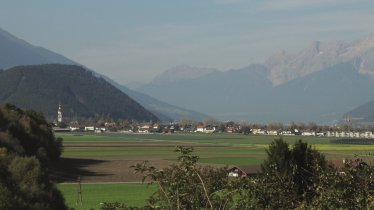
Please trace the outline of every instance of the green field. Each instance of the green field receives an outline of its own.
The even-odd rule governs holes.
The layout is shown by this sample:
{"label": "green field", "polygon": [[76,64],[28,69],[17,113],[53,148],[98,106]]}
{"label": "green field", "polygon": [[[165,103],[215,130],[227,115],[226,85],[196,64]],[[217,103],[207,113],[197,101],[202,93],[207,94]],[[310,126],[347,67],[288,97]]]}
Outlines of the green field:
{"label": "green field", "polygon": [[[276,136],[265,136],[233,134],[133,134],[107,133],[98,134],[90,133],[82,133],[76,134],[72,133],[64,134],[55,134],[64,139],[64,149],[63,158],[78,159],[90,159],[110,161],[115,160],[137,160],[141,161],[150,159],[154,162],[161,161],[176,161],[177,154],[174,152],[175,146],[190,146],[194,147],[194,154],[200,156],[199,163],[210,164],[214,164],[217,166],[259,166],[266,156],[266,149]],[[118,201],[127,203],[134,206],[140,206],[145,204],[145,200],[151,193],[155,191],[155,187],[147,189],[146,185],[136,184],[84,184],[83,191],[84,207],[76,206],[77,184],[62,184],[58,186],[62,191],[69,206],[77,209],[100,208],[99,203],[106,201]],[[317,137],[283,136],[282,138],[290,144],[300,139],[325,154],[328,159],[333,160],[341,160],[344,158],[349,158],[353,159],[357,156],[366,160],[370,164],[374,164],[373,157],[368,154],[374,154],[374,145],[335,144],[330,141],[338,138]],[[133,173],[131,168],[122,168],[119,170],[128,170],[128,173]],[[115,173],[111,171],[107,173]]]}
{"label": "green field", "polygon": [[[175,158],[174,146],[178,145],[193,146],[195,149],[195,154],[201,157],[202,162],[233,165],[260,164],[265,155],[265,150],[276,136],[247,135],[233,134],[131,134],[109,133],[102,134],[57,134],[64,139],[65,150],[62,157],[71,157],[88,158],[92,157],[109,158],[134,158],[147,156],[151,158],[159,158],[169,160]],[[300,139],[322,152],[330,159],[352,158],[355,155],[366,155],[374,151],[374,145],[364,145],[332,144],[330,141],[338,138],[318,137],[283,136],[284,140],[291,144]],[[250,161],[241,160],[242,158],[256,156],[258,161]],[[228,159],[222,161],[223,156]]]}
{"label": "green field", "polygon": [[152,185],[148,186],[147,184],[133,183],[119,184],[82,184],[82,195],[83,205],[77,204],[78,192],[78,184],[59,184],[58,187],[64,195],[66,203],[71,207],[77,210],[100,209],[100,203],[105,202],[113,202],[117,201],[120,202],[127,203],[133,206],[143,206],[147,203],[145,199],[149,197],[152,193],[156,191],[156,186]]}

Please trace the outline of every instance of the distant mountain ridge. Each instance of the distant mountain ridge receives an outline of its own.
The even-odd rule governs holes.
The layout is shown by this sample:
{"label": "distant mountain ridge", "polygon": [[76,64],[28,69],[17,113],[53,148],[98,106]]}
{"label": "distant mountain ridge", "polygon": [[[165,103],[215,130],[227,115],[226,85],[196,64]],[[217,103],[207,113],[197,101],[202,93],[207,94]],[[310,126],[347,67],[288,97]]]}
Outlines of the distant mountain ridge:
{"label": "distant mountain ridge", "polygon": [[[323,42],[315,41],[306,48],[295,54],[288,54],[284,51],[281,52],[270,57],[262,64],[257,64],[266,66],[267,78],[272,82],[274,86],[280,85],[287,82],[333,66],[340,63],[349,62],[353,60],[359,61],[358,70],[359,73],[374,76],[374,60],[372,59],[374,56],[374,35],[350,43],[342,42],[344,41]],[[186,65],[182,65],[169,69],[155,77],[150,83],[155,84],[171,83],[180,80],[189,80],[204,76],[213,73],[219,73],[219,71],[215,69],[192,67]]]}
{"label": "distant mountain ridge", "polygon": [[[17,66],[28,65],[51,64],[68,64],[81,66],[80,64],[65,57],[41,47],[34,46],[25,41],[20,39],[1,29],[0,30],[0,69],[6,69]],[[107,77],[94,72],[94,75],[98,77],[102,77],[118,88],[126,94],[134,98],[144,107],[145,107],[154,113],[162,120],[166,122],[187,118],[194,120],[199,120],[206,119],[211,117],[201,113],[178,107],[160,101],[143,93],[136,92],[116,83]]]}
{"label": "distant mountain ridge", "polygon": [[25,41],[18,38],[5,31],[0,28],[0,69],[7,69],[11,67],[22,65],[27,65],[50,64],[70,64],[79,65],[79,64],[65,57],[41,47],[37,47],[30,44]]}
{"label": "distant mountain ridge", "polygon": [[181,79],[177,82],[151,83],[141,86],[137,90],[158,98],[166,102],[179,106],[183,105],[187,108],[200,111],[222,120],[246,120],[263,122],[274,121],[313,121],[323,123],[331,123],[337,120],[341,120],[344,113],[374,98],[374,76],[374,35],[351,43],[337,42],[325,43],[315,42],[307,48],[294,55],[289,55],[284,52],[271,57],[263,64],[251,65],[245,68],[220,72],[214,72],[191,79],[187,78]]}
{"label": "distant mountain ridge", "polygon": [[77,117],[101,117],[115,119],[124,119],[146,121],[158,121],[157,117],[145,109],[139,104],[120,91],[103,79],[94,76],[92,72],[78,66],[57,64],[47,64],[43,65],[23,66],[14,67],[5,71],[0,71],[0,103],[12,103],[22,108],[35,110],[43,113],[49,118],[56,117],[58,103],[61,103],[64,110],[64,116],[72,118]]}
{"label": "distant mountain ridge", "polygon": [[350,119],[352,123],[369,123],[373,124],[374,122],[374,100],[372,100],[359,106],[351,110],[344,115],[345,120],[346,119]]}

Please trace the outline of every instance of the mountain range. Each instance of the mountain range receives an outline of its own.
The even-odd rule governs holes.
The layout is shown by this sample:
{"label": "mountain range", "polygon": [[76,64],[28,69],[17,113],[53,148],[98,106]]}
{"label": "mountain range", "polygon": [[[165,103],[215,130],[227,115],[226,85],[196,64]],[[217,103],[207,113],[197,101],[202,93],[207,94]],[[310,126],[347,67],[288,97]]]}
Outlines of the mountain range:
{"label": "mountain range", "polygon": [[[374,98],[374,35],[349,43],[340,41],[328,42],[314,42],[304,49],[297,53],[289,54],[283,51],[270,57],[263,63],[250,65],[244,68],[225,71],[221,71],[211,68],[201,68],[184,65],[169,69],[154,78],[150,83],[141,85],[135,89],[130,89],[116,82],[105,76],[90,70],[97,79],[103,78],[113,86],[137,101],[141,105],[163,121],[168,121],[186,118],[198,121],[212,117],[222,120],[243,120],[259,122],[279,121],[283,122],[292,121],[314,121],[320,123],[328,123],[335,122],[346,116],[354,117],[358,115],[367,121],[374,121],[370,116],[374,111],[371,102]],[[23,65],[46,64],[52,63],[57,64],[81,65],[63,56],[43,48],[34,46],[0,29],[0,68],[7,69],[14,66]]]}
{"label": "mountain range", "polygon": [[[153,96],[168,103],[179,106],[183,105],[187,108],[200,111],[222,120],[247,120],[259,122],[278,121],[313,121],[321,123],[331,123],[341,119],[345,113],[369,101],[374,99],[374,61],[374,35],[363,39],[351,43],[339,42],[333,42],[329,43],[315,42],[308,47],[295,54],[289,54],[282,52],[271,57],[261,64],[253,64],[245,68],[226,71],[212,71],[206,74],[184,77],[179,75],[188,75],[188,72],[181,73],[180,68],[174,71],[168,69],[166,77],[162,79],[163,73],[155,78],[163,83],[153,81],[138,88],[136,90]],[[178,75],[174,78],[170,78],[173,74]]]}
{"label": "mountain range", "polygon": [[[17,66],[24,65],[54,64],[65,64],[83,66],[78,63],[61,55],[46,49],[42,47],[38,47],[16,37],[4,30],[0,29],[0,69],[6,69]],[[210,116],[204,114],[179,107],[168,104],[145,94],[137,92],[115,82],[105,75],[101,75],[91,70],[94,74],[93,75],[99,78],[103,78],[126,94],[133,98],[141,105],[156,115],[161,120],[167,122],[184,118],[195,120],[199,120],[211,118]]]}

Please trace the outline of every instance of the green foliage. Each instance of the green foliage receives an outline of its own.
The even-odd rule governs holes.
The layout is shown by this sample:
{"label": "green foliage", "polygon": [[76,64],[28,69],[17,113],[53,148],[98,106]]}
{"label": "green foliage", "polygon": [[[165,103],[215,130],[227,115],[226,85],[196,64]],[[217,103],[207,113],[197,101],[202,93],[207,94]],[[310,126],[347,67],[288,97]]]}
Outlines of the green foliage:
{"label": "green foliage", "polygon": [[356,159],[355,161],[349,161],[341,168],[334,168],[332,167],[320,174],[319,178],[320,182],[315,191],[316,195],[310,206],[314,209],[373,209],[374,205],[373,201],[374,195],[374,167],[368,165],[360,159]]}
{"label": "green foliage", "polygon": [[44,163],[49,163],[58,159],[61,155],[62,145],[61,139],[55,139],[51,128],[47,123],[41,114],[31,111],[24,111],[12,105],[7,104],[4,106],[0,107],[0,209],[38,210],[66,210],[64,200],[61,194],[49,179],[45,169],[40,161]]}
{"label": "green foliage", "polygon": [[[261,166],[265,176],[267,176],[271,179],[276,178],[275,182],[283,183],[289,185],[287,188],[295,190],[294,196],[303,196],[309,199],[313,196],[314,191],[311,187],[319,181],[316,178],[322,170],[326,169],[327,163],[324,155],[313,149],[305,143],[300,140],[295,143],[291,150],[288,144],[281,139],[276,139],[269,147],[267,151],[268,157]],[[290,193],[289,191],[284,193]]]}
{"label": "green foliage", "polygon": [[0,200],[1,201],[0,207],[8,207],[2,209],[49,210],[55,209],[58,210],[65,210],[66,208],[62,195],[53,184],[49,180],[47,175],[43,170],[38,159],[34,157],[18,157],[16,156],[12,157],[10,156],[0,162],[0,192]]}
{"label": "green foliage", "polygon": [[368,165],[360,159],[353,162],[349,162],[342,168],[337,168],[332,165],[328,166],[323,155],[306,144],[301,141],[296,142],[291,149],[283,140],[277,139],[269,146],[268,153],[268,158],[262,166],[264,173],[241,182],[237,187],[240,190],[238,202],[236,204],[236,209],[369,209],[373,208],[374,184],[374,167]]}
{"label": "green foliage", "polygon": [[6,104],[0,108],[0,146],[7,148],[9,152],[15,153],[20,155],[37,156],[40,160],[51,161],[57,160],[60,156],[62,151],[62,138],[57,139],[55,138],[50,126],[41,114],[33,111],[24,111],[14,106],[15,105]]}
{"label": "green foliage", "polygon": [[251,177],[247,179],[233,181],[232,185],[237,189],[236,197],[236,201],[233,209],[292,209],[296,208],[299,202],[299,197],[296,193],[295,185],[289,180],[283,180],[276,176],[260,175],[256,177]]}
{"label": "green foliage", "polygon": [[280,138],[281,139],[276,139],[271,143],[269,147],[266,151],[268,158],[264,160],[264,162],[261,166],[263,172],[265,173],[270,172],[277,173],[277,175],[281,177],[279,178],[284,178],[289,176],[291,172],[290,168],[291,156],[291,151],[289,150],[289,146],[287,142],[285,142]]}
{"label": "green foliage", "polygon": [[180,153],[178,160],[179,165],[173,165],[167,168],[159,170],[152,166],[148,166],[146,162],[142,164],[138,164],[134,166],[136,172],[144,174],[144,180],[149,177],[152,182],[158,184],[159,189],[149,200],[150,205],[155,208],[159,207],[167,209],[201,209],[199,208],[215,209],[222,205],[221,197],[219,192],[228,185],[227,172],[226,168],[217,169],[209,167],[197,167],[196,164],[198,160],[198,156],[192,155],[193,149],[191,148],[178,147],[175,151]]}

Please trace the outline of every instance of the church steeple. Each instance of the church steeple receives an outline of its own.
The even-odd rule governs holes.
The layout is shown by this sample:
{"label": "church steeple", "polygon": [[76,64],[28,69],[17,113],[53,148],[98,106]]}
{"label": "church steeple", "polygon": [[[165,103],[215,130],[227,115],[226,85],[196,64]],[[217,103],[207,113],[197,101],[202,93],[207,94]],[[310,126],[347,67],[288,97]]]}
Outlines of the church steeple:
{"label": "church steeple", "polygon": [[57,115],[57,122],[60,123],[62,122],[62,107],[60,103],[59,103]]}

